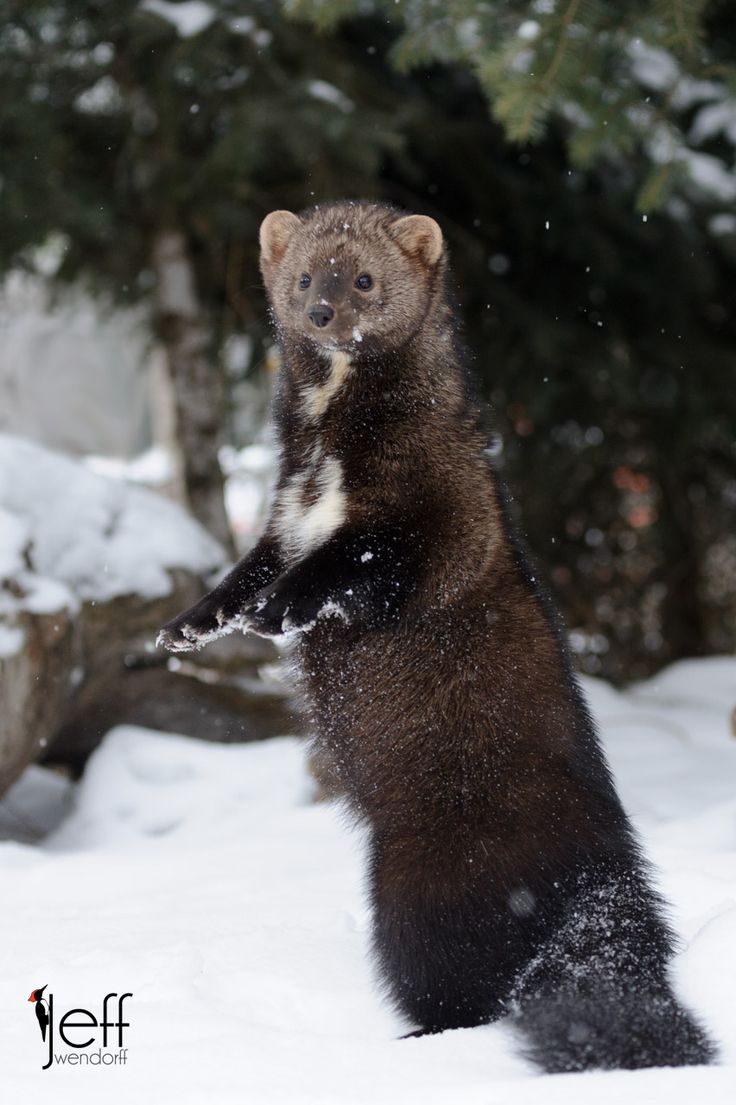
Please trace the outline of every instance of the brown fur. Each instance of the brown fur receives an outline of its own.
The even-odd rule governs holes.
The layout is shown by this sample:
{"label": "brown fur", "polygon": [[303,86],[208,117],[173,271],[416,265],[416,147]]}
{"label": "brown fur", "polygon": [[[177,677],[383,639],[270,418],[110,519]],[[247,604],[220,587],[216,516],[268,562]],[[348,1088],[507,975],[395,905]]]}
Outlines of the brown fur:
{"label": "brown fur", "polygon": [[[271,635],[298,631],[295,653],[318,747],[331,758],[352,811],[370,827],[369,883],[374,915],[374,948],[382,980],[399,1011],[425,1031],[481,1023],[515,1006],[545,1069],[705,1061],[711,1045],[670,993],[664,972],[672,945],[625,814],[619,803],[548,601],[529,568],[508,518],[502,487],[485,454],[481,411],[471,396],[445,291],[446,260],[437,223],[373,204],[338,204],[297,215],[277,211],[262,224],[262,267],[284,358],[274,413],[283,451],[276,503],[261,543],[214,592],[163,630],[168,647],[185,648],[238,624]],[[602,993],[610,1005],[596,1047],[572,1045],[564,1017],[593,993]],[[616,1019],[622,977],[651,1013],[646,1041],[632,1041],[625,1026],[609,1040],[605,1024]],[[584,916],[588,928],[581,963],[570,962],[571,925]],[[549,1011],[552,998],[562,1008],[559,1040]],[[673,1016],[682,1029],[676,1041],[664,1029]],[[616,964],[611,961],[612,926],[619,926]],[[362,274],[372,277],[371,288],[360,288]]]}

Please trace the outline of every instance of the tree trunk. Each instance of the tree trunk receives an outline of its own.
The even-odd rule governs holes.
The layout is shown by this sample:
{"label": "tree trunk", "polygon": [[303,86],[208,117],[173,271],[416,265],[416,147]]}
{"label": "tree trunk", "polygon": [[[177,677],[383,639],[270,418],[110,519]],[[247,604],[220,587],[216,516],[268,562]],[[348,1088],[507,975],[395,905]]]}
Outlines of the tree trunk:
{"label": "tree trunk", "polygon": [[669,663],[682,658],[708,654],[708,648],[701,602],[701,569],[696,532],[697,522],[689,494],[688,471],[676,472],[666,462],[659,474],[665,511],[663,519],[664,549],[664,581],[667,588],[661,614],[664,655]]}
{"label": "tree trunk", "polygon": [[223,480],[218,458],[224,397],[222,379],[212,361],[211,335],[197,294],[194,270],[184,234],[175,228],[159,231],[154,241],[152,262],[155,278],[154,301],[156,332],[163,345],[174,390],[178,440],[182,455],[182,468],[184,485],[191,513],[230,553],[234,552],[233,541],[224,506]]}

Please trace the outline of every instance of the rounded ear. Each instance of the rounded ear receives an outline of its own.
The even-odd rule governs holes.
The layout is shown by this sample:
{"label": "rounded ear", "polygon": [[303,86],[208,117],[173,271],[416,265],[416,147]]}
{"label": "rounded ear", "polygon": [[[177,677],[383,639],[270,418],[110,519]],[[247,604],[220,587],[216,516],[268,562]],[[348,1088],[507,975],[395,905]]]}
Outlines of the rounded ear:
{"label": "rounded ear", "polygon": [[443,239],[441,230],[436,221],[429,217],[421,215],[410,215],[398,219],[390,228],[393,238],[404,251],[423,260],[426,265],[433,266],[438,262],[443,252]]}
{"label": "rounded ear", "polygon": [[282,258],[293,234],[302,224],[298,216],[287,210],[278,210],[269,214],[262,222],[259,233],[262,263],[274,264],[279,262]]}

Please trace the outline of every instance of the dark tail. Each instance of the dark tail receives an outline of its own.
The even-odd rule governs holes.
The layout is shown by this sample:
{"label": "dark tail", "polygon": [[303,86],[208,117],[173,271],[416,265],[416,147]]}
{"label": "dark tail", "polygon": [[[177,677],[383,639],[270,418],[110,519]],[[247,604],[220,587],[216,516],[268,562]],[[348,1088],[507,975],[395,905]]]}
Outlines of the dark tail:
{"label": "dark tail", "polygon": [[604,1069],[700,1065],[716,1060],[717,1048],[694,1016],[680,1004],[669,983],[668,967],[676,942],[664,918],[663,904],[648,883],[644,871],[631,868],[606,882],[593,878],[585,881],[570,901],[562,922],[518,980],[511,1012],[525,1040],[524,1054],[549,1073]]}
{"label": "dark tail", "polygon": [[575,1072],[591,1069],[634,1069],[648,1067],[697,1065],[711,1063],[716,1057],[716,1049],[705,1031],[679,1002],[666,983],[655,992],[651,990],[637,991],[604,983],[600,988],[592,988],[590,993],[561,993],[527,997],[518,1004],[514,1019],[525,1038],[523,1054],[549,1073]]}

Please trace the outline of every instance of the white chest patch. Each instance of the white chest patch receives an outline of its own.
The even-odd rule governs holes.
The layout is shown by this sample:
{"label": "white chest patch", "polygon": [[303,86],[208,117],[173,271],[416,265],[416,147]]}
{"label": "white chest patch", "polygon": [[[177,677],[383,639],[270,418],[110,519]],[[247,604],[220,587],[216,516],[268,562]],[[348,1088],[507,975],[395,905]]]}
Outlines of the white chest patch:
{"label": "white chest patch", "polygon": [[[343,487],[343,472],[341,463],[335,456],[322,456],[321,447],[317,444],[304,468],[292,476],[280,493],[276,506],[274,524],[277,535],[287,553],[301,556],[317,548],[330,538],[343,523],[347,513],[347,496]],[[316,496],[310,495],[311,502],[307,503],[305,494],[308,482],[316,489]]]}
{"label": "white chest patch", "polygon": [[326,411],[331,401],[339,391],[349,376],[352,366],[351,361],[347,353],[339,351],[335,351],[330,354],[331,364],[330,374],[323,384],[308,386],[302,393],[305,414],[308,421],[318,421]]}

